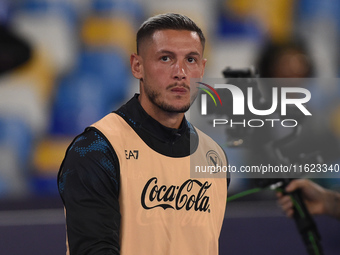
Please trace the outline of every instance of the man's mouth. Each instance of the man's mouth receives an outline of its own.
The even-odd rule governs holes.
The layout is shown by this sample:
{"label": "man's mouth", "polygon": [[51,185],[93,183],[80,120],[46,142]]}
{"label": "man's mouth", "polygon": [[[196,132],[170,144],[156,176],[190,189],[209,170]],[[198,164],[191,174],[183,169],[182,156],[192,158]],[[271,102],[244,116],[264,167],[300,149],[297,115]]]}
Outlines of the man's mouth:
{"label": "man's mouth", "polygon": [[173,92],[180,93],[184,93],[188,92],[188,89],[187,89],[183,87],[175,87],[170,90]]}
{"label": "man's mouth", "polygon": [[175,83],[171,85],[168,88],[171,92],[179,94],[185,94],[190,92],[190,86],[184,83]]}

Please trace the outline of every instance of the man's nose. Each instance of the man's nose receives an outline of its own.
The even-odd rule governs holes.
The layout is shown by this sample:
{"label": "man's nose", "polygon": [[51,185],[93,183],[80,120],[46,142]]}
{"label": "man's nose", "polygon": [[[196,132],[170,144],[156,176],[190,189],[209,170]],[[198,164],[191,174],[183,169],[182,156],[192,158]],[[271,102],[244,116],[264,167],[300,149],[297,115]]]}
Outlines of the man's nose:
{"label": "man's nose", "polygon": [[173,74],[173,78],[179,81],[184,80],[182,79],[186,79],[187,75],[186,68],[185,69],[185,64],[180,61],[177,61],[174,66]]}

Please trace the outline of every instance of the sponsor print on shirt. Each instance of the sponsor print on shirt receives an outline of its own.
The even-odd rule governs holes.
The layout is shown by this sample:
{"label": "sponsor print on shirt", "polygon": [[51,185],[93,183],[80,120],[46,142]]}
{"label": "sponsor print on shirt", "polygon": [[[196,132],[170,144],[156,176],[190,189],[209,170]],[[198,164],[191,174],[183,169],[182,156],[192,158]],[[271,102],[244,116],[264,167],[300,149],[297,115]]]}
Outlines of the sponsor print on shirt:
{"label": "sponsor print on shirt", "polygon": [[141,204],[144,209],[149,210],[159,207],[164,209],[183,210],[189,211],[192,210],[202,212],[206,212],[210,213],[210,209],[209,196],[207,196],[207,191],[213,185],[207,181],[203,182],[193,179],[189,179],[185,181],[180,185],[170,185],[170,186],[158,184],[158,177],[151,177],[146,183],[142,191],[141,198]]}

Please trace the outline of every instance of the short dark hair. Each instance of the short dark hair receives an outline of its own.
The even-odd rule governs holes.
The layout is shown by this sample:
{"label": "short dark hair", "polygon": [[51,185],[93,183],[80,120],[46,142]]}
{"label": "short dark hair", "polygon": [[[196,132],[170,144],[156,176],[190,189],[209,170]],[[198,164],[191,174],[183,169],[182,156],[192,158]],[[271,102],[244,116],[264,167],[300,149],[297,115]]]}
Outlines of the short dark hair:
{"label": "short dark hair", "polygon": [[171,29],[176,30],[185,30],[197,32],[198,35],[203,48],[204,50],[205,43],[205,39],[204,35],[202,31],[195,23],[195,22],[185,15],[173,13],[167,13],[163,14],[159,14],[148,19],[142,24],[137,33],[137,39],[136,37],[137,45],[137,55],[139,52],[139,48],[142,41],[146,38],[152,36],[154,32],[161,30]]}

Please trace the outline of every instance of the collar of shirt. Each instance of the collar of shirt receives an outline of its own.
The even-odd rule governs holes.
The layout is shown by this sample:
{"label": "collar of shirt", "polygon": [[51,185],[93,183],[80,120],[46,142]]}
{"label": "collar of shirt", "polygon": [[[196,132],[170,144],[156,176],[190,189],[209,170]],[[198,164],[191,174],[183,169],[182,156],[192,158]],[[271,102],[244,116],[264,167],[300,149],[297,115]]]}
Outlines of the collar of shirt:
{"label": "collar of shirt", "polygon": [[196,145],[190,144],[190,142],[193,136],[198,137],[192,126],[187,121],[185,117],[183,119],[179,129],[173,129],[164,126],[147,114],[138,101],[138,94],[135,94],[133,98],[129,100],[126,104],[119,108],[115,113],[121,116],[150,147],[163,154],[169,156],[176,156],[178,157],[190,155],[190,147],[195,149]]}
{"label": "collar of shirt", "polygon": [[135,94],[133,98],[131,99],[117,111],[117,113],[121,112],[128,116],[131,121],[135,123],[134,125],[139,128],[155,136],[159,139],[164,142],[172,142],[176,140],[181,136],[184,135],[188,128],[188,125],[185,116],[183,119],[179,129],[175,129],[167,127],[161,124],[150,116],[142,107],[139,102],[138,99],[139,94]]}

